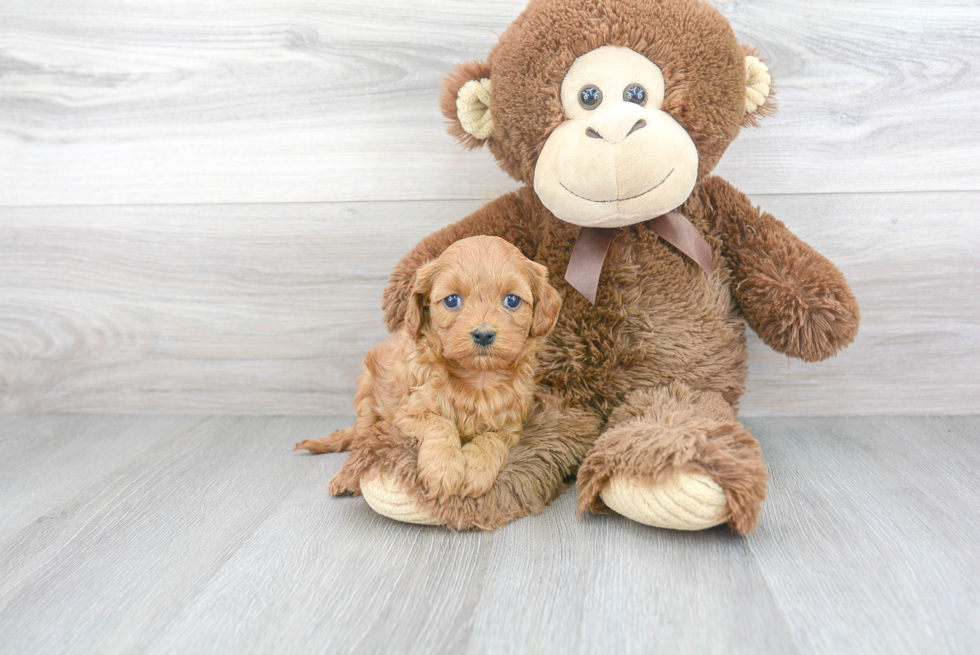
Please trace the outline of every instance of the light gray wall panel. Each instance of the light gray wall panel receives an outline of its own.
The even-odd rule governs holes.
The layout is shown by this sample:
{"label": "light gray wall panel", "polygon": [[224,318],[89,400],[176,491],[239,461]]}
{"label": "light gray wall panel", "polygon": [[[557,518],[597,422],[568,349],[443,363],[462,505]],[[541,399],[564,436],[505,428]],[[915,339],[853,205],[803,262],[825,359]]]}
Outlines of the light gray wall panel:
{"label": "light gray wall panel", "polygon": [[[351,412],[353,386],[364,352],[384,335],[379,300],[388,275],[397,259],[424,235],[474,210],[482,201],[433,201],[425,202],[0,209],[0,409],[10,412],[181,412],[303,414],[345,414]],[[980,408],[980,236],[975,215],[980,193],[758,196],[757,201],[839,265],[852,284],[862,306],[863,322],[857,342],[835,359],[810,365],[774,353],[752,336],[749,387],[742,406],[745,414],[805,414],[970,413]],[[942,206],[942,230],[926,219]]]}
{"label": "light gray wall panel", "polygon": [[[102,0],[80,4],[55,0],[1,0],[0,37],[0,205],[284,202],[478,198],[513,188],[487,152],[465,153],[447,136],[435,101],[441,78],[457,62],[483,57],[525,1],[492,2],[371,0],[367,2],[285,0],[226,3]],[[980,39],[977,3],[961,1],[731,0],[717,2],[743,40],[758,46],[772,61],[782,111],[757,130],[747,130],[731,149],[718,171],[750,193],[802,193],[980,189],[976,162],[980,154]]]}

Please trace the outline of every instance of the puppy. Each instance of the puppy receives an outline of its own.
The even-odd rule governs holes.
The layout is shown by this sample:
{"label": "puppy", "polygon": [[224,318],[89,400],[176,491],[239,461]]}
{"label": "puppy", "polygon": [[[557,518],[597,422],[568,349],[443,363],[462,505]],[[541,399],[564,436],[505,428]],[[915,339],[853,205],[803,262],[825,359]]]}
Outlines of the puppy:
{"label": "puppy", "polygon": [[[315,452],[334,452],[354,447],[378,422],[387,421],[418,442],[418,475],[423,487],[443,500],[451,495],[480,496],[489,490],[513,447],[521,438],[523,421],[531,404],[538,348],[555,327],[561,304],[560,296],[548,282],[547,268],[524,257],[516,247],[497,237],[477,236],[456,242],[436,259],[422,266],[415,275],[412,297],[402,328],[387,342],[375,346],[365,357],[364,369],[357,382],[355,425],[319,439],[302,441],[295,446]],[[331,482],[331,493],[338,494],[348,490],[339,473]]]}

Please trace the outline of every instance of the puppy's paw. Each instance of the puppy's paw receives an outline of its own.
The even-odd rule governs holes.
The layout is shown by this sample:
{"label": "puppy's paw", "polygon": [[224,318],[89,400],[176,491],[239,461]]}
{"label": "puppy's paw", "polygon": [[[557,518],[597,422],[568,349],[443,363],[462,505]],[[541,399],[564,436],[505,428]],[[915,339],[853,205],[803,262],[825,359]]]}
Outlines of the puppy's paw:
{"label": "puppy's paw", "polygon": [[462,495],[474,498],[479,497],[485,494],[491,489],[496,478],[495,477],[475,476],[471,474],[466,474],[462,488]]}
{"label": "puppy's paw", "polygon": [[418,476],[423,487],[430,493],[444,501],[450,496],[459,494],[463,487],[464,481],[465,461],[459,448],[431,449],[422,448],[419,453],[418,464]]}
{"label": "puppy's paw", "polygon": [[462,451],[465,461],[464,481],[462,488],[462,494],[471,497],[481,496],[488,492],[493,485],[500,468],[496,465],[477,444],[469,443],[462,446]]}
{"label": "puppy's paw", "polygon": [[352,480],[346,475],[344,470],[340,470],[329,482],[329,492],[332,496],[351,495],[356,495],[359,491],[358,485],[356,480]]}

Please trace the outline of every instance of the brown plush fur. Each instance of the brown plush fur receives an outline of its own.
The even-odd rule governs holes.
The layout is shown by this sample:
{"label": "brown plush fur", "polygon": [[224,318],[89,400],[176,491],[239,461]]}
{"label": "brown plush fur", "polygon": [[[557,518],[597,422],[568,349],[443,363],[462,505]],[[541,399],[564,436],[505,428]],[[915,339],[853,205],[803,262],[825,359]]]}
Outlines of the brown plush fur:
{"label": "brown plush fur", "polygon": [[818,361],[828,358],[852,342],[856,336],[860,320],[859,308],[851,291],[842,274],[832,263],[789,232],[783,223],[753,207],[747,198],[722,179],[713,176],[701,186],[711,227],[723,241],[731,269],[738,282],[732,290],[747,320],[763,341],[775,350],[808,361]]}
{"label": "brown plush fur", "polygon": [[758,444],[736,420],[733,409],[719,393],[695,391],[680,383],[673,383],[659,389],[639,391],[629,395],[611,416],[607,429],[597,441],[579,472],[579,510],[610,512],[598,496],[611,476],[622,471],[629,471],[633,477],[655,483],[663,481],[675,472],[707,474],[720,484],[725,491],[731,515],[729,523],[737,531],[747,533],[755,529],[758,519],[757,502],[765,498],[767,474]]}
{"label": "brown plush fur", "polygon": [[591,445],[598,431],[597,419],[591,413],[570,408],[561,397],[539,389],[525,425],[522,439],[509,453],[507,462],[489,491],[481,497],[453,496],[444,502],[427,493],[417,482],[417,447],[414,441],[387,423],[379,423],[366,440],[350,454],[336,480],[354,493],[359,493],[360,481],[385,472],[404,487],[417,504],[452,530],[474,529],[489,530],[499,528],[520,517],[538,513],[568,488],[577,468]]}
{"label": "brown plush fur", "polygon": [[[768,477],[759,445],[734,418],[746,375],[745,322],[776,350],[811,361],[831,357],[855,338],[859,321],[858,304],[839,270],[729,184],[709,174],[745,122],[751,124],[769,109],[747,118],[744,111],[744,53],[726,20],[709,3],[698,0],[534,0],[503,34],[489,56],[494,130],[487,143],[504,170],[528,186],[491,202],[468,217],[425,238],[395,267],[383,302],[389,329],[399,329],[412,303],[411,282],[414,272],[459,239],[482,233],[502,237],[548,268],[564,303],[557,326],[539,354],[542,400],[527,416],[524,439],[513,451],[489,493],[475,500],[453,496],[444,504],[432,500],[412,477],[417,456],[411,441],[389,425],[373,434],[373,441],[354,451],[343,473],[353,486],[359,478],[389,470],[431,514],[455,528],[492,528],[540,509],[564,489],[564,478],[579,466],[580,508],[606,512],[599,495],[611,475],[623,475],[655,483],[675,471],[707,473],[723,487],[729,501],[732,528],[745,534],[756,527]],[[565,72],[576,57],[608,43],[633,48],[661,67],[667,86],[663,107],[690,133],[700,156],[698,184],[680,210],[702,232],[714,252],[711,276],[641,223],[616,230],[605,262],[594,307],[562,280],[580,228],[556,219],[531,190],[536,160],[548,134],[564,119],[558,92]],[[485,76],[486,68],[472,65],[459,69],[444,88],[447,95],[464,83],[465,74]]]}
{"label": "brown plush fur", "polygon": [[[373,348],[365,357],[364,370],[357,383],[355,426],[320,439],[303,441],[295,446],[316,452],[330,452],[360,446],[379,422],[387,422],[418,443],[418,479],[429,493],[444,501],[453,493],[479,497],[489,489],[506,460],[509,448],[518,443],[532,396],[537,351],[542,339],[554,329],[561,301],[547,281],[547,270],[523,257],[517,248],[497,237],[476,236],[455,243],[434,260],[421,267],[416,275],[404,327],[390,340]],[[474,340],[476,329],[494,333],[493,343],[483,346]],[[510,294],[522,299],[517,308],[505,307],[504,300]],[[347,492],[340,479],[330,483],[334,494]],[[449,296],[456,296],[459,306],[449,309],[442,301]]]}

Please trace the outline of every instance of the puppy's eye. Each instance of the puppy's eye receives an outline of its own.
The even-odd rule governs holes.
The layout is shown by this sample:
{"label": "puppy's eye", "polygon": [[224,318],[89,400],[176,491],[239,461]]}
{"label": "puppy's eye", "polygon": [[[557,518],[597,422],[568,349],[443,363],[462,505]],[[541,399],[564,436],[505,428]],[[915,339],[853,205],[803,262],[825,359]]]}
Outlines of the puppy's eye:
{"label": "puppy's eye", "polygon": [[504,297],[504,303],[505,307],[512,310],[516,310],[520,307],[522,303],[522,299],[515,295],[511,294]]}
{"label": "puppy's eye", "polygon": [[581,89],[578,95],[579,104],[584,108],[588,110],[592,110],[596,108],[601,104],[602,98],[602,93],[600,89],[593,85],[587,85]]}
{"label": "puppy's eye", "polygon": [[460,296],[456,294],[451,295],[446,297],[443,301],[444,306],[448,309],[457,309],[461,304],[461,300]]}
{"label": "puppy's eye", "polygon": [[624,89],[623,95],[623,99],[628,102],[632,102],[640,105],[644,105],[646,101],[646,92],[643,86],[636,84],[631,84]]}

